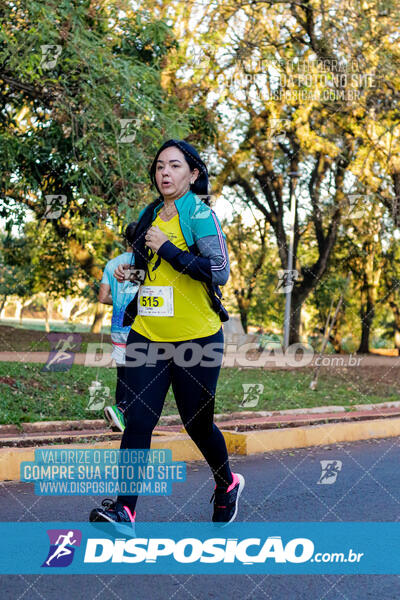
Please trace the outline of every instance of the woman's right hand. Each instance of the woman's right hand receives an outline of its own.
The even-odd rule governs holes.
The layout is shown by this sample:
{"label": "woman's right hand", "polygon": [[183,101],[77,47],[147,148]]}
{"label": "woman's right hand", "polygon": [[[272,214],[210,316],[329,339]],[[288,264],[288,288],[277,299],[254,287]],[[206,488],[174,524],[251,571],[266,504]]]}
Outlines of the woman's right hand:
{"label": "woman's right hand", "polygon": [[116,268],[114,272],[114,276],[117,280],[118,282],[122,283],[125,279],[125,269],[130,267],[131,266],[127,263],[123,264],[121,264]]}

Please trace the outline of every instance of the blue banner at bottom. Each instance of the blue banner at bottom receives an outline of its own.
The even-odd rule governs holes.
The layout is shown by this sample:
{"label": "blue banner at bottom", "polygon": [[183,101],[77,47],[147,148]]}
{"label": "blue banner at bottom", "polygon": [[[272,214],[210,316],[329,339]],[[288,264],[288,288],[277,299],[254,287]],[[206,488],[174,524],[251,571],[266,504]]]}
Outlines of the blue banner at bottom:
{"label": "blue banner at bottom", "polygon": [[0,524],[0,574],[9,574],[234,574],[266,573],[271,574],[400,574],[400,522],[237,522],[223,528],[215,527],[213,523],[147,522],[137,523],[135,533],[130,526],[117,530],[111,523],[93,524],[75,522],[9,522]]}

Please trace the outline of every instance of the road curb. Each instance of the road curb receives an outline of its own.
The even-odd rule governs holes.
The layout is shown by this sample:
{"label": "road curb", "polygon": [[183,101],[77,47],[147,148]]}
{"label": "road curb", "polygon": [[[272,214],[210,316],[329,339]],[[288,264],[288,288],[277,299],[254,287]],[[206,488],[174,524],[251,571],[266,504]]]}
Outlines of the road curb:
{"label": "road curb", "polygon": [[[221,430],[224,436],[229,454],[247,455],[293,448],[302,448],[343,442],[400,436],[400,417],[393,417],[361,421],[341,422],[286,428],[281,428],[241,432]],[[173,435],[153,436],[151,448],[171,449],[173,460],[185,461],[204,460],[200,452],[188,435],[178,433]],[[25,461],[34,461],[34,447],[27,448],[0,448],[0,480],[20,481],[20,464]],[[120,440],[86,444],[80,444],[84,449],[97,448],[119,448]],[[51,448],[71,448],[71,445],[52,445]]]}
{"label": "road curb", "polygon": [[[214,421],[217,422],[235,419],[246,419],[258,417],[271,417],[277,415],[309,415],[329,413],[345,413],[350,414],[358,410],[365,411],[370,411],[394,408],[400,408],[400,401],[390,401],[386,402],[365,404],[356,404],[351,406],[335,405],[317,406],[313,407],[290,409],[285,409],[273,411],[235,411],[227,413],[214,413]],[[69,430],[74,431],[103,429],[107,424],[104,419],[84,419],[80,420],[42,421],[20,423],[20,427],[12,424],[0,424],[0,435],[4,433],[14,433],[17,435],[22,433],[49,432],[53,432]],[[181,425],[182,421],[179,414],[162,415],[157,423],[161,426]]]}
{"label": "road curb", "polygon": [[285,429],[265,430],[246,432],[246,450],[245,454],[249,455],[269,451],[274,451],[292,448],[302,448],[342,442],[349,442],[377,438],[383,438],[400,436],[400,417],[383,419],[375,419],[363,421],[343,422],[314,425]]}

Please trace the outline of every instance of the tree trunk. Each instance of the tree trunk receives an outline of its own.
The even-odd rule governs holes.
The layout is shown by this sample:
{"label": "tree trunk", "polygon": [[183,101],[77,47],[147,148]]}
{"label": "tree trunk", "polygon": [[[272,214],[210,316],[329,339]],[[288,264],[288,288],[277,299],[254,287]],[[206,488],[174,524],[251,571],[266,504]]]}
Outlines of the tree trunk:
{"label": "tree trunk", "polygon": [[22,309],[23,305],[22,301],[18,298],[15,301],[16,305],[14,317],[14,319],[18,320],[21,322],[22,320],[22,316],[21,318],[22,313]]}
{"label": "tree trunk", "polygon": [[245,334],[249,333],[248,332],[248,311],[242,310],[240,310],[240,317],[242,326]]}
{"label": "tree trunk", "polygon": [[400,355],[400,329],[397,328],[397,326],[395,326],[396,328],[394,334],[394,340],[395,348],[397,351],[399,357]]}
{"label": "tree trunk", "polygon": [[33,303],[33,298],[28,298],[30,299],[26,299],[21,302],[21,306],[20,310],[19,317],[20,324],[22,324],[23,318],[23,313],[24,309],[28,307],[29,305]]}
{"label": "tree trunk", "polygon": [[364,245],[367,260],[364,268],[362,280],[360,313],[361,321],[361,338],[360,345],[357,351],[358,354],[369,353],[369,340],[373,321],[375,314],[375,305],[377,297],[377,292],[382,270],[382,265],[377,264],[375,258],[374,245],[369,239]]}
{"label": "tree trunk", "polygon": [[248,332],[248,314],[250,306],[250,302],[245,298],[243,292],[239,290],[235,290],[235,293],[241,321],[242,326],[245,334],[249,333]]}
{"label": "tree trunk", "polygon": [[50,332],[50,327],[49,320],[51,319],[53,308],[53,299],[49,299],[45,305],[45,328],[46,332]]}
{"label": "tree trunk", "polygon": [[3,319],[5,315],[5,309],[7,300],[7,296],[6,293],[3,297],[3,298],[0,305],[0,319]]}
{"label": "tree trunk", "polygon": [[[361,305],[360,309],[361,323],[361,339],[359,347],[357,351],[358,354],[369,354],[369,342],[371,329],[373,320],[375,315],[375,311],[374,304],[370,291],[370,286],[366,284],[366,289],[362,290],[361,297]],[[363,301],[363,295],[365,300]]]}
{"label": "tree trunk", "polygon": [[391,300],[390,299],[389,303],[393,311],[394,320],[393,324],[394,344],[395,348],[400,356],[400,309],[397,303]]}
{"label": "tree trunk", "polygon": [[103,304],[99,302],[96,303],[96,308],[94,317],[92,325],[90,331],[92,333],[100,333],[104,316],[104,311]]}
{"label": "tree trunk", "polygon": [[309,294],[313,290],[312,286],[307,289],[301,289],[294,286],[292,291],[291,304],[290,318],[289,339],[289,345],[297,343],[300,343],[301,308]]}
{"label": "tree trunk", "polygon": [[300,332],[301,314],[301,310],[304,300],[292,292],[290,317],[289,340],[289,345],[301,342],[300,341]]}
{"label": "tree trunk", "polygon": [[335,351],[335,353],[342,353],[342,336],[340,332],[339,322],[339,318],[338,318],[332,329],[330,340],[331,343]]}

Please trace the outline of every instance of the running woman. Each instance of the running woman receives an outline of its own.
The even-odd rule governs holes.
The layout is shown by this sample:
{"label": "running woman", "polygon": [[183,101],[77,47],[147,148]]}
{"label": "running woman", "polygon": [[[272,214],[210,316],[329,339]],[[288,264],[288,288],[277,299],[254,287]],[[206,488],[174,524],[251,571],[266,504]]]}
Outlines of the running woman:
{"label": "running woman", "polygon": [[[126,251],[112,259],[106,264],[100,286],[98,300],[102,303],[112,305],[113,309],[111,324],[111,337],[113,348],[111,356],[116,361],[117,379],[115,400],[116,405],[104,407],[104,415],[112,428],[123,431],[125,426],[122,413],[119,409],[126,391],[125,376],[125,362],[126,342],[130,330],[129,326],[123,326],[123,320],[126,307],[134,297],[138,287],[126,278],[129,274],[129,267],[134,264],[134,257],[132,247],[133,238],[137,223],[132,221],[126,228],[124,234],[124,241],[126,245]],[[120,282],[113,276],[115,269],[121,264],[125,264],[127,268],[124,272],[125,279]]]}
{"label": "running woman", "polygon": [[[236,519],[238,501],[244,486],[244,476],[231,471],[224,437],[213,421],[216,388],[223,355],[223,334],[221,323],[229,318],[220,300],[221,294],[219,287],[227,282],[230,268],[225,236],[216,215],[209,207],[207,167],[195,149],[185,141],[169,140],[158,151],[150,169],[151,180],[161,196],[140,213],[133,245],[136,266],[147,274],[134,300],[127,308],[124,322],[133,323],[127,342],[126,365],[127,392],[124,399],[123,413],[126,426],[121,440],[121,449],[150,449],[152,433],[160,417],[166,395],[171,384],[179,413],[186,430],[209,464],[215,481],[215,487],[210,502],[214,499],[213,523],[217,526],[224,526]],[[89,520],[135,525],[137,495],[119,495],[116,501],[104,499],[101,507],[92,510]],[[120,282],[123,278],[123,265],[114,272]],[[139,349],[145,349],[142,359],[138,361]]]}

